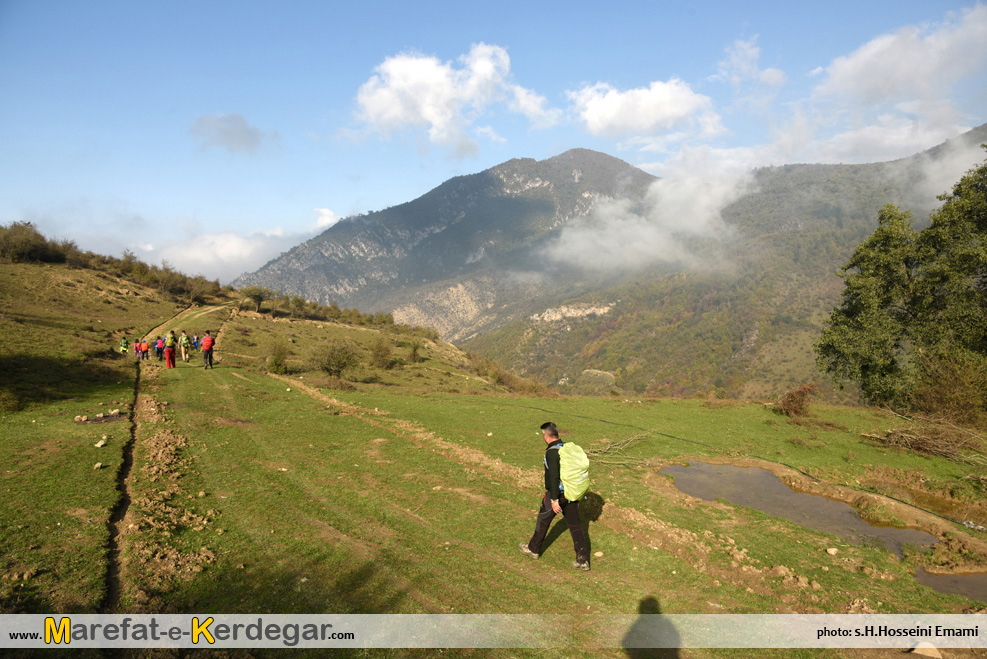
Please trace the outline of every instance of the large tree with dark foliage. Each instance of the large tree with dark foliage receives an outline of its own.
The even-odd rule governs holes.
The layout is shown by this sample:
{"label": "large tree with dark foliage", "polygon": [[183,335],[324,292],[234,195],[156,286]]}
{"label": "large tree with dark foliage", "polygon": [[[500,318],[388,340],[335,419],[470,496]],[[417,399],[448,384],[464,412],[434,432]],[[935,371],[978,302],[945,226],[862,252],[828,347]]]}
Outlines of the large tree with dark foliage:
{"label": "large tree with dark foliage", "polygon": [[838,380],[856,381],[869,402],[903,408],[933,408],[932,401],[983,411],[987,402],[987,161],[965,174],[950,192],[939,197],[943,204],[931,214],[931,224],[919,232],[912,228],[910,215],[889,204],[880,210],[877,230],[858,247],[843,270],[846,284],[840,305],[833,312],[816,348],[818,365]]}

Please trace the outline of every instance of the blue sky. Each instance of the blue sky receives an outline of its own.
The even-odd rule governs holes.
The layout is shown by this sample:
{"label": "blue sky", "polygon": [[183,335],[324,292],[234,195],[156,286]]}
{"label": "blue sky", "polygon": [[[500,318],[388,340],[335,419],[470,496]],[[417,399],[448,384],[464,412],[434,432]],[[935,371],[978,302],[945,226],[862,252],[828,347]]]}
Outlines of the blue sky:
{"label": "blue sky", "polygon": [[413,200],[452,176],[477,172],[514,157],[548,158],[575,146],[603,151],[663,177],[800,162],[868,162],[907,157],[987,121],[987,5],[923,0],[809,3],[753,2],[545,2],[451,3],[201,2],[139,3],[0,0],[0,224],[29,219],[48,235],[74,239],[81,247],[118,256],[126,248],[155,264],[164,259],[184,271],[229,281],[347,216]]}

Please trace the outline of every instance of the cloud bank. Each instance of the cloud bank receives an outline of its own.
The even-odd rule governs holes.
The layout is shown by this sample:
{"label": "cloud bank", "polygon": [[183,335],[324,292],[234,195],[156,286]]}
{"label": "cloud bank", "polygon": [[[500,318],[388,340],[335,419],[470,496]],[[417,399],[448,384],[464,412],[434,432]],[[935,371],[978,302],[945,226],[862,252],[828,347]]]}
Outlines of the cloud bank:
{"label": "cloud bank", "polygon": [[751,175],[741,170],[725,168],[710,160],[706,152],[698,152],[668,170],[669,178],[660,179],[652,184],[642,206],[620,199],[601,203],[585,218],[573,221],[564,228],[559,238],[544,251],[549,260],[597,271],[628,271],[651,264],[665,263],[694,268],[716,267],[716,263],[710,261],[708,251],[730,232],[720,216],[723,208],[750,191],[753,185]]}

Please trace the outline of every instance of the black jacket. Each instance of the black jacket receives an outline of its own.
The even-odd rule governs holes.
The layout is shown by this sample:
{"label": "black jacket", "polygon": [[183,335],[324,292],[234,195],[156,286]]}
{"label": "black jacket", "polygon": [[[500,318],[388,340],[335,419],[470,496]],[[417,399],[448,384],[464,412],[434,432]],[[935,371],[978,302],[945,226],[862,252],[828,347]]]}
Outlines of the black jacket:
{"label": "black jacket", "polygon": [[562,440],[558,439],[547,446],[544,459],[545,475],[545,488],[552,500],[559,500],[561,493],[560,464],[559,449],[563,444]]}

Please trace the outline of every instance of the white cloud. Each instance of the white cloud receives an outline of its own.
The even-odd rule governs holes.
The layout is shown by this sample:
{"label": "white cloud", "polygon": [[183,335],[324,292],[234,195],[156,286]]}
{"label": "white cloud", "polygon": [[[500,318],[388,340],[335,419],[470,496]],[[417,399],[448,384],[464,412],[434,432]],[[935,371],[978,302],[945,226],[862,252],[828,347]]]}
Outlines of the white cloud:
{"label": "white cloud", "polygon": [[244,235],[229,231],[211,233],[202,231],[200,227],[182,238],[170,238],[157,244],[153,252],[145,253],[138,244],[131,247],[139,257],[154,264],[163,258],[178,270],[187,274],[202,274],[208,278],[215,278],[224,283],[228,283],[244,272],[254,271],[283,252],[311,236],[311,234],[289,234],[280,228]]}
{"label": "white cloud", "polygon": [[979,4],[973,8],[949,15],[944,22],[925,26],[910,26],[902,28],[895,33],[878,36],[848,55],[836,58],[825,69],[825,78],[815,90],[817,96],[844,100],[866,107],[906,104],[923,116],[940,120],[952,113],[951,120],[955,121],[955,115],[946,99],[954,85],[966,77],[981,71],[987,62],[987,6]]}
{"label": "white cloud", "polygon": [[537,126],[553,125],[558,119],[558,111],[546,109],[547,99],[511,82],[509,57],[505,49],[480,42],[458,60],[459,66],[417,53],[405,53],[388,58],[375,69],[375,74],[359,88],[357,118],[371,129],[387,136],[393,131],[414,128],[427,128],[429,141],[433,144],[450,148],[459,156],[475,153],[479,146],[467,134],[468,127],[494,104],[506,102],[508,109],[523,114]]}
{"label": "white cloud", "polygon": [[[626,200],[616,200],[599,204],[590,215],[567,225],[558,239],[545,250],[547,258],[593,270],[626,270],[657,263],[673,263],[694,267],[714,267],[719,264],[710,261],[708,249],[729,232],[721,217],[721,210],[750,190],[752,179],[744,167],[724,167],[706,150],[684,150],[675,163],[662,165],[664,177],[652,185],[643,204],[636,204]],[[697,241],[705,243],[700,249]]]}
{"label": "white cloud", "polygon": [[496,143],[505,143],[507,140],[499,135],[491,126],[486,125],[477,127],[476,132],[477,135]]}
{"label": "white cloud", "polygon": [[655,136],[683,126],[691,128],[702,137],[712,137],[723,131],[719,116],[713,111],[711,99],[692,90],[688,84],[676,78],[672,78],[668,82],[656,81],[651,83],[649,87],[620,91],[605,82],[567,92],[580,119],[590,134],[610,137],[633,136]]}
{"label": "white cloud", "polygon": [[872,40],[850,55],[838,58],[827,68],[828,78],[820,91],[832,93],[853,93],[866,100],[898,99],[924,93],[936,86],[948,85],[982,67],[987,56],[987,6],[979,5],[931,29],[924,30],[918,27],[907,27],[892,35],[883,35]]}
{"label": "white cloud", "polygon": [[726,49],[726,58],[719,63],[719,73],[714,79],[726,81],[736,86],[751,82],[777,87],[786,82],[786,75],[780,70],[775,68],[759,69],[760,49],[756,44],[757,36],[747,41],[738,40]]}
{"label": "white cloud", "polygon": [[280,135],[276,132],[266,133],[250,125],[242,114],[236,113],[221,115],[203,115],[196,118],[189,131],[202,148],[216,147],[224,149],[234,154],[242,153],[253,154],[265,143],[276,143],[280,141]]}
{"label": "white cloud", "polygon": [[332,226],[337,223],[342,219],[333,211],[327,208],[317,208],[313,210],[317,217],[315,225],[315,230],[322,231]]}

